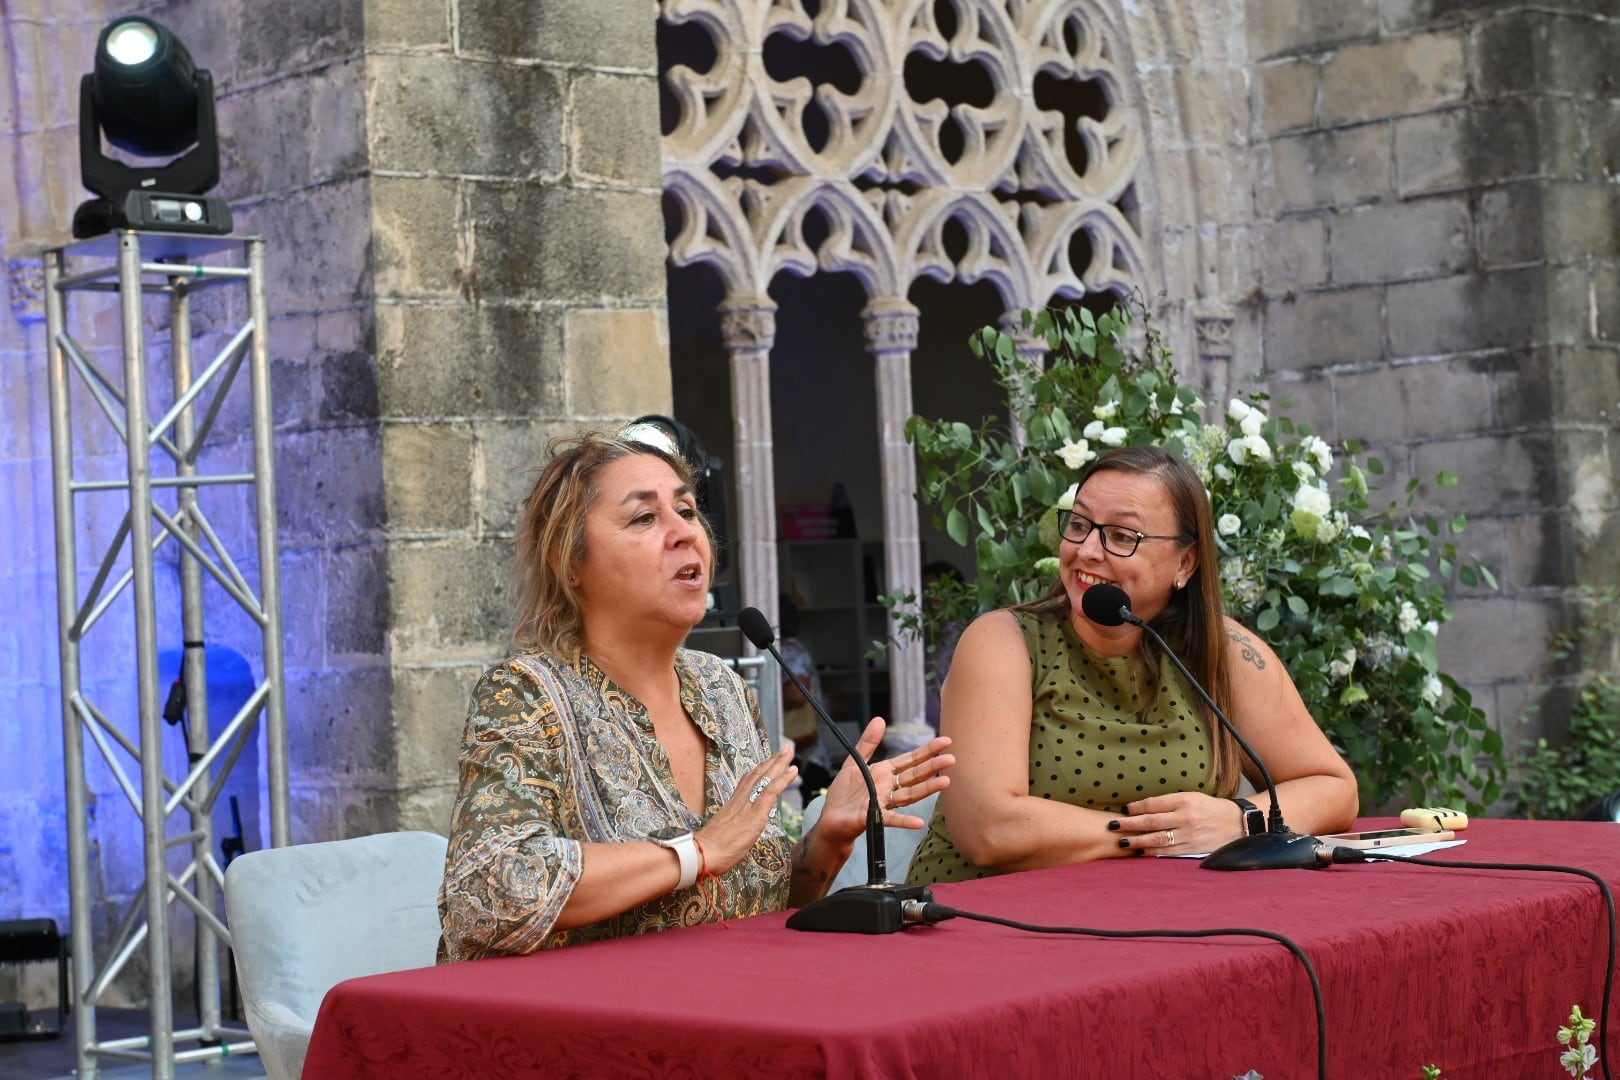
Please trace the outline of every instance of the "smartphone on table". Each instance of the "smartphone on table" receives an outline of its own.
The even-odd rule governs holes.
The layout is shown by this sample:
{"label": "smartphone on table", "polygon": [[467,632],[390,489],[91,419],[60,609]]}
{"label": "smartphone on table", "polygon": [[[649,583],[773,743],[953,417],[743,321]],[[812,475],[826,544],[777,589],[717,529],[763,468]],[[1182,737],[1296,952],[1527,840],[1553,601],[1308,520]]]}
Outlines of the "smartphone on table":
{"label": "smartphone on table", "polygon": [[1370,849],[1412,844],[1428,844],[1449,841],[1455,838],[1455,831],[1411,828],[1392,828],[1386,829],[1323,835],[1317,838],[1329,846],[1340,846],[1359,849]]}

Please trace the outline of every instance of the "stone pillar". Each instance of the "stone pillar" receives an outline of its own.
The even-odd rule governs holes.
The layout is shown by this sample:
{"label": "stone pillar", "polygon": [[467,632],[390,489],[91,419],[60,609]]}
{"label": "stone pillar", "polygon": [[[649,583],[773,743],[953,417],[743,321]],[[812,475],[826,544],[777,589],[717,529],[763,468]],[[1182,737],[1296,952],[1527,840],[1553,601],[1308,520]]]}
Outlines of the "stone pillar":
{"label": "stone pillar", "polygon": [[[863,312],[865,342],[875,361],[880,460],[882,477],[886,588],[921,595],[921,548],[919,543],[915,456],[904,434],[905,423],[912,413],[910,358],[917,345],[919,325],[917,308],[901,297],[878,297]],[[891,747],[920,742],[925,735],[925,694],[924,645],[919,637],[901,635],[897,621],[891,618],[888,631],[892,642],[889,655],[890,708],[888,717]]]}
{"label": "stone pillar", "polygon": [[775,303],[763,295],[738,295],[727,298],[720,307],[722,337],[730,357],[734,431],[733,465],[737,507],[736,531],[741,604],[759,608],[774,626],[777,620],[779,587],[769,357],[775,338]]}
{"label": "stone pillar", "polygon": [[[1048,347],[1045,338],[1033,334],[1022,325],[1022,312],[1007,312],[1000,321],[1002,331],[1014,339],[1016,353],[1019,360],[1039,371],[1044,369]],[[1019,402],[1008,401],[1008,421],[1014,443],[1022,448],[1025,444],[1026,434],[1019,417]]]}

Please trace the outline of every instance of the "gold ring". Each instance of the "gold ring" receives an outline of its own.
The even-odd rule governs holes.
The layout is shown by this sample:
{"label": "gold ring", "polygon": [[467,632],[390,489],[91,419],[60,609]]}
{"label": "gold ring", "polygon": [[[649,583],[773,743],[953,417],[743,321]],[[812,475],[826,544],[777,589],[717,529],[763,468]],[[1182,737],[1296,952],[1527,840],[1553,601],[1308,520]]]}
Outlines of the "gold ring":
{"label": "gold ring", "polygon": [[1176,846],[1175,829],[1169,829],[1167,833],[1168,842],[1166,846]]}

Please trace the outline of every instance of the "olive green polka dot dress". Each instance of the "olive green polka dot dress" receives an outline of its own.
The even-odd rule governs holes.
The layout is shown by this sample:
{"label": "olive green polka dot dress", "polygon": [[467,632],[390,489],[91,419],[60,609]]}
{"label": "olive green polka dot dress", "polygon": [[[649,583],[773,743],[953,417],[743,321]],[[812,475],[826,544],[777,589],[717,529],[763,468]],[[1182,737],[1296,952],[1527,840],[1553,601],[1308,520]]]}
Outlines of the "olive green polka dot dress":
{"label": "olive green polka dot dress", "polygon": [[[1158,697],[1144,718],[1139,717],[1141,691],[1129,657],[1105,658],[1088,649],[1062,614],[1013,612],[1023,631],[1032,661],[1033,708],[1029,748],[1029,794],[1086,808],[1122,813],[1126,804],[1149,796],[1186,791],[1213,792],[1211,741],[1193,691],[1166,658],[1160,661]],[[914,884],[973,879],[991,875],[960,856],[949,836],[942,809],[937,808],[911,865],[907,879]]]}

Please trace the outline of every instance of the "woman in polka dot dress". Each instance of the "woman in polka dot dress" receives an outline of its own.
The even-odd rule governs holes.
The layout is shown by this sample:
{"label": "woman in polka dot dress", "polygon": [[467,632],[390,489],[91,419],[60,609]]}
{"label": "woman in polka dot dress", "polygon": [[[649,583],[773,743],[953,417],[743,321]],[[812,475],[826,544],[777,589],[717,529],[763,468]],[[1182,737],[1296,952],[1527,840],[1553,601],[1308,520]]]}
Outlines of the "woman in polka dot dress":
{"label": "woman in polka dot dress", "polygon": [[1092,585],[1113,584],[1130,595],[1133,610],[1170,643],[1270,767],[1291,828],[1317,834],[1346,829],[1358,814],[1355,776],[1319,729],[1273,650],[1224,613],[1215,569],[1218,563],[1207,493],[1195,471],[1174,455],[1153,447],[1130,447],[1105,454],[1083,471],[1072,511],[1061,512],[1060,581],[1045,599],[978,617],[961,636],[943,693],[941,733],[952,737],[957,763],[908,874],[912,883],[933,883],[1115,856],[1209,852],[1247,831],[1251,809],[1267,810],[1266,794],[1234,799],[1244,772],[1260,781],[1193,689],[1138,627],[1095,624],[1082,613],[1081,597]]}

